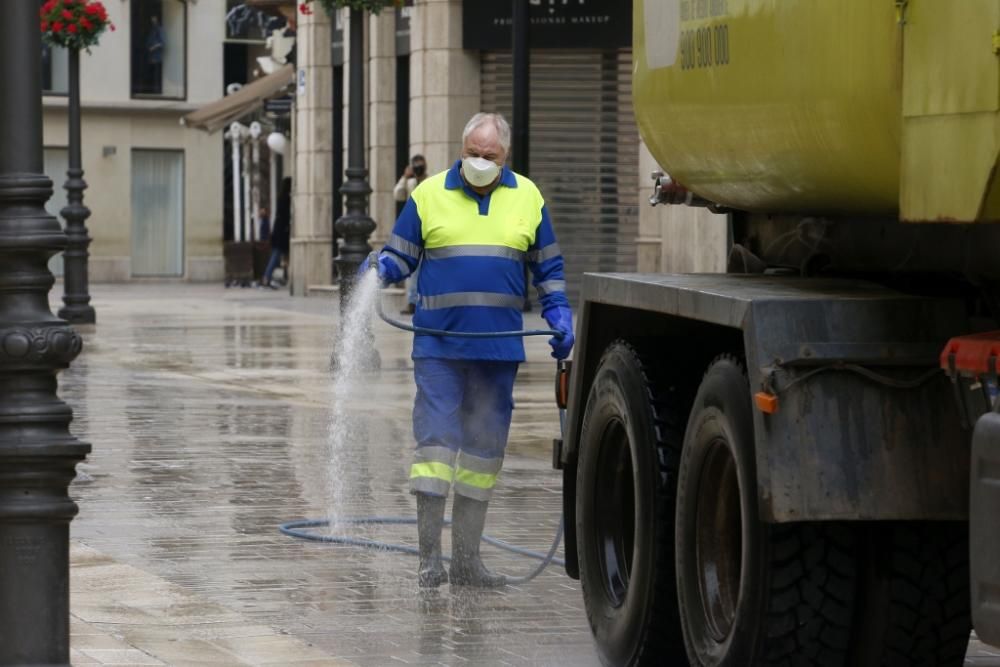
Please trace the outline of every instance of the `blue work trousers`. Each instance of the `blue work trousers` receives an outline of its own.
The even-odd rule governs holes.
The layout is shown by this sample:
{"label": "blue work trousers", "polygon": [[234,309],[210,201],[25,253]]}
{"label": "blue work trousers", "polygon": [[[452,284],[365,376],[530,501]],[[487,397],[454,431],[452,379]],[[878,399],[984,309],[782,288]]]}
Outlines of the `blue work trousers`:
{"label": "blue work trousers", "polygon": [[413,428],[417,445],[410,477],[411,491],[446,497],[452,485],[456,494],[483,501],[489,501],[502,465],[513,409],[513,387],[519,362],[419,358],[414,360],[414,372],[417,390],[413,416]]}

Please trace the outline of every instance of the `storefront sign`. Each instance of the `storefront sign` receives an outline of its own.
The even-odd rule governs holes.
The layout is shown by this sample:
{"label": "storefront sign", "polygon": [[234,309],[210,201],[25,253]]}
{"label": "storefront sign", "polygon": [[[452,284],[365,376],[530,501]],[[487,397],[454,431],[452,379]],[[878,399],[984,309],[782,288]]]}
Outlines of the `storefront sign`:
{"label": "storefront sign", "polygon": [[[625,0],[529,0],[530,35],[530,47],[561,49],[573,48],[610,49],[630,47],[632,34],[632,2]],[[508,0],[463,0],[463,48],[473,50],[502,50],[512,48],[512,3]]]}

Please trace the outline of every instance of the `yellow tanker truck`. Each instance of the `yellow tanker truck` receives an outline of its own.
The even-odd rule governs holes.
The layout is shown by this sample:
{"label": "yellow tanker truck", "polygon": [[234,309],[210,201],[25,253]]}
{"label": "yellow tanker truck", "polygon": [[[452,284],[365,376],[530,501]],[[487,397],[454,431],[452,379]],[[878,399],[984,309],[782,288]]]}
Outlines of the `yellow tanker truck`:
{"label": "yellow tanker truck", "polygon": [[565,433],[553,456],[564,477],[568,573],[581,580],[589,619],[603,662],[613,665],[961,666],[973,625],[982,640],[1000,645],[1000,421],[996,362],[1000,344],[1000,0],[634,0],[634,100],[642,138],[666,173],[657,175],[652,203],[705,207],[727,214],[732,238],[728,273],[717,275],[588,274],[584,279]]}

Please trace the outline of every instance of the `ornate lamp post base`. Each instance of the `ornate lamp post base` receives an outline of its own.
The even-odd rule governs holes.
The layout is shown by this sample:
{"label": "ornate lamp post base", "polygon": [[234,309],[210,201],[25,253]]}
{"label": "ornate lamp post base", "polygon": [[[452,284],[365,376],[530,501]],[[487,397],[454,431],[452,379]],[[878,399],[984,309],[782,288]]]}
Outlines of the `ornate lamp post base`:
{"label": "ornate lamp post base", "polygon": [[78,325],[96,324],[96,313],[93,307],[86,304],[71,304],[58,309],[58,317],[70,323]]}

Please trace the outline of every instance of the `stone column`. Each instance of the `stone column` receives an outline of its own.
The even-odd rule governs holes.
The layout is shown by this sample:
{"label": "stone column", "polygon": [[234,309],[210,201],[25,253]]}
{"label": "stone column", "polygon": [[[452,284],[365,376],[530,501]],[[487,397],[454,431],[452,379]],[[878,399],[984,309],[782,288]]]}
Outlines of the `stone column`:
{"label": "stone column", "polygon": [[650,176],[654,170],[662,170],[643,142],[640,142],[639,171],[640,186],[639,203],[638,271],[659,273],[725,273],[729,247],[729,231],[728,216],[714,214],[706,208],[672,205],[650,206],[648,200],[653,192],[653,182]]}
{"label": "stone column", "polygon": [[392,190],[398,177],[395,161],[396,157],[395,128],[396,79],[395,12],[389,7],[378,14],[369,17],[369,63],[368,147],[369,183],[373,191],[370,200],[370,215],[378,225],[371,239],[372,247],[379,248],[386,242],[394,224],[396,210]]}
{"label": "stone column", "polygon": [[668,206],[663,213],[662,237],[664,241],[661,258],[662,272],[679,273],[725,273],[729,246],[729,233],[728,216],[714,214],[706,208],[679,206]]}
{"label": "stone column", "polygon": [[661,271],[661,256],[663,252],[662,227],[662,206],[652,207],[648,200],[653,191],[653,182],[650,174],[659,168],[644,142],[640,138],[638,175],[639,181],[638,223],[637,254],[637,271],[645,273],[657,273]]}
{"label": "stone column", "polygon": [[412,152],[423,154],[427,160],[429,173],[434,173],[446,169],[460,156],[462,131],[469,118],[480,109],[480,57],[477,51],[462,50],[462,0],[417,0],[411,19],[411,114],[410,133]]}
{"label": "stone column", "polygon": [[331,34],[330,19],[319,8],[311,15],[299,15],[297,34],[297,62],[300,76],[305,75],[305,91],[300,90],[296,100],[295,136],[294,201],[290,250],[291,294],[304,297],[309,285],[329,285],[332,281],[332,211],[333,193],[332,154],[333,148]]}

